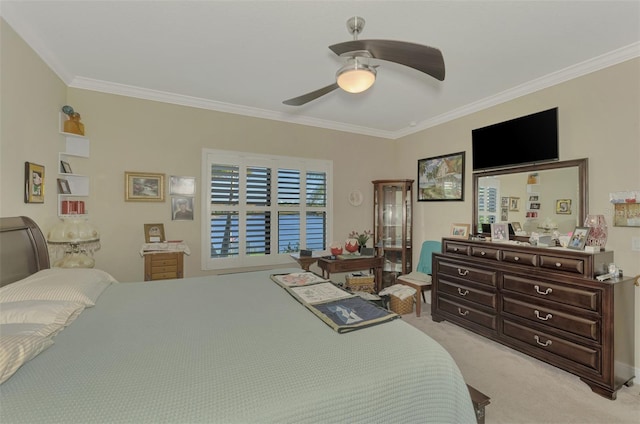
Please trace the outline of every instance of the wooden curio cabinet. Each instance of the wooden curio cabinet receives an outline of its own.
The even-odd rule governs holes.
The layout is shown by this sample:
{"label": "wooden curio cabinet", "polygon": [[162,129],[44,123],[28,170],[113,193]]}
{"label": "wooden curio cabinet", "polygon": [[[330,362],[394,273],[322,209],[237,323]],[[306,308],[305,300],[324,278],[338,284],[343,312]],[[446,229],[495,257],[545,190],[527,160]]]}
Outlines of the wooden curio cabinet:
{"label": "wooden curio cabinet", "polygon": [[394,284],[397,276],[411,272],[412,268],[412,217],[413,199],[412,188],[414,180],[377,180],[372,182],[374,186],[374,246],[382,247],[384,262],[381,288]]}

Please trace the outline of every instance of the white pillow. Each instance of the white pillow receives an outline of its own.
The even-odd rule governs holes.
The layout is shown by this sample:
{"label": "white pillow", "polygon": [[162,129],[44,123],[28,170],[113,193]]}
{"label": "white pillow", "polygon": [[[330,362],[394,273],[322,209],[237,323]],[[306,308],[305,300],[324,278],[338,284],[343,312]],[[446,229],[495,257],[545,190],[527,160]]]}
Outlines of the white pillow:
{"label": "white pillow", "polygon": [[53,344],[52,338],[30,335],[8,335],[0,337],[0,384],[4,382],[8,379],[24,364],[33,358]]}
{"label": "white pillow", "polygon": [[58,268],[51,268],[37,272],[24,279],[0,288],[0,302],[9,302],[31,300],[52,300],[78,302],[88,306],[94,306],[97,299],[107,286],[117,281],[109,274],[101,270],[74,268],[70,269]]}
{"label": "white pillow", "polygon": [[68,325],[75,320],[85,307],[83,303],[60,301],[49,301],[36,300],[32,301],[8,302],[0,303],[0,324],[32,323],[47,324],[55,324],[64,327]]}
{"label": "white pillow", "polygon": [[0,337],[11,335],[35,335],[45,337],[51,337],[56,335],[63,327],[59,325],[55,324],[25,323],[16,323],[12,324],[0,324]]}

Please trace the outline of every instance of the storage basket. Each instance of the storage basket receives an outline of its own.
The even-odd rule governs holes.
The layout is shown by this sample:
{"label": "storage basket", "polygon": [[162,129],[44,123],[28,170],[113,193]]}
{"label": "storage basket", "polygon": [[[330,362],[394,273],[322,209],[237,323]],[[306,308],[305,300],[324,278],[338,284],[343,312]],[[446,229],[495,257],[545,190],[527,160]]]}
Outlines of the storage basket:
{"label": "storage basket", "polygon": [[410,296],[402,300],[391,293],[389,303],[389,308],[394,312],[400,315],[408,314],[413,312],[414,296]]}
{"label": "storage basket", "polygon": [[354,291],[361,291],[369,293],[375,293],[374,275],[368,275],[358,276],[349,274],[345,277],[346,285],[347,289]]}

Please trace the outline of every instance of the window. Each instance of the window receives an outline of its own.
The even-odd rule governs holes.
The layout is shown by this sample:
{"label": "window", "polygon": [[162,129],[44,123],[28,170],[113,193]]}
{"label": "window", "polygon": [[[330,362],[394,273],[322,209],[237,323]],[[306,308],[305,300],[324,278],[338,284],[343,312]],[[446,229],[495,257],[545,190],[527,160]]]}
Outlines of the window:
{"label": "window", "polygon": [[478,188],[478,224],[488,223],[489,224],[498,222],[497,218],[498,210],[498,194],[500,188],[499,181],[488,181],[485,185]]}
{"label": "window", "polygon": [[327,247],[331,216],[330,202],[331,194],[332,162],[330,161],[203,149],[203,216],[211,218],[203,220],[204,232],[202,251],[203,269],[217,269],[255,266],[286,263],[288,254],[302,249],[323,250]]}

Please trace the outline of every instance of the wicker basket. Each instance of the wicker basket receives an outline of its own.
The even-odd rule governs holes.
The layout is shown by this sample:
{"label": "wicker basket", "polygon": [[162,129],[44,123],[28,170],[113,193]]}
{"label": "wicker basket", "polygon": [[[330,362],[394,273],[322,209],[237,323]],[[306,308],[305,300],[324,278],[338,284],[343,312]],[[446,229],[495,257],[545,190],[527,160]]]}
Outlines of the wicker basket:
{"label": "wicker basket", "polygon": [[408,314],[413,312],[414,296],[410,296],[402,300],[396,296],[390,294],[389,308],[394,312],[400,315]]}
{"label": "wicker basket", "polygon": [[346,285],[347,289],[354,291],[363,291],[369,293],[375,293],[374,275],[370,275],[360,276],[348,275],[345,277]]}

